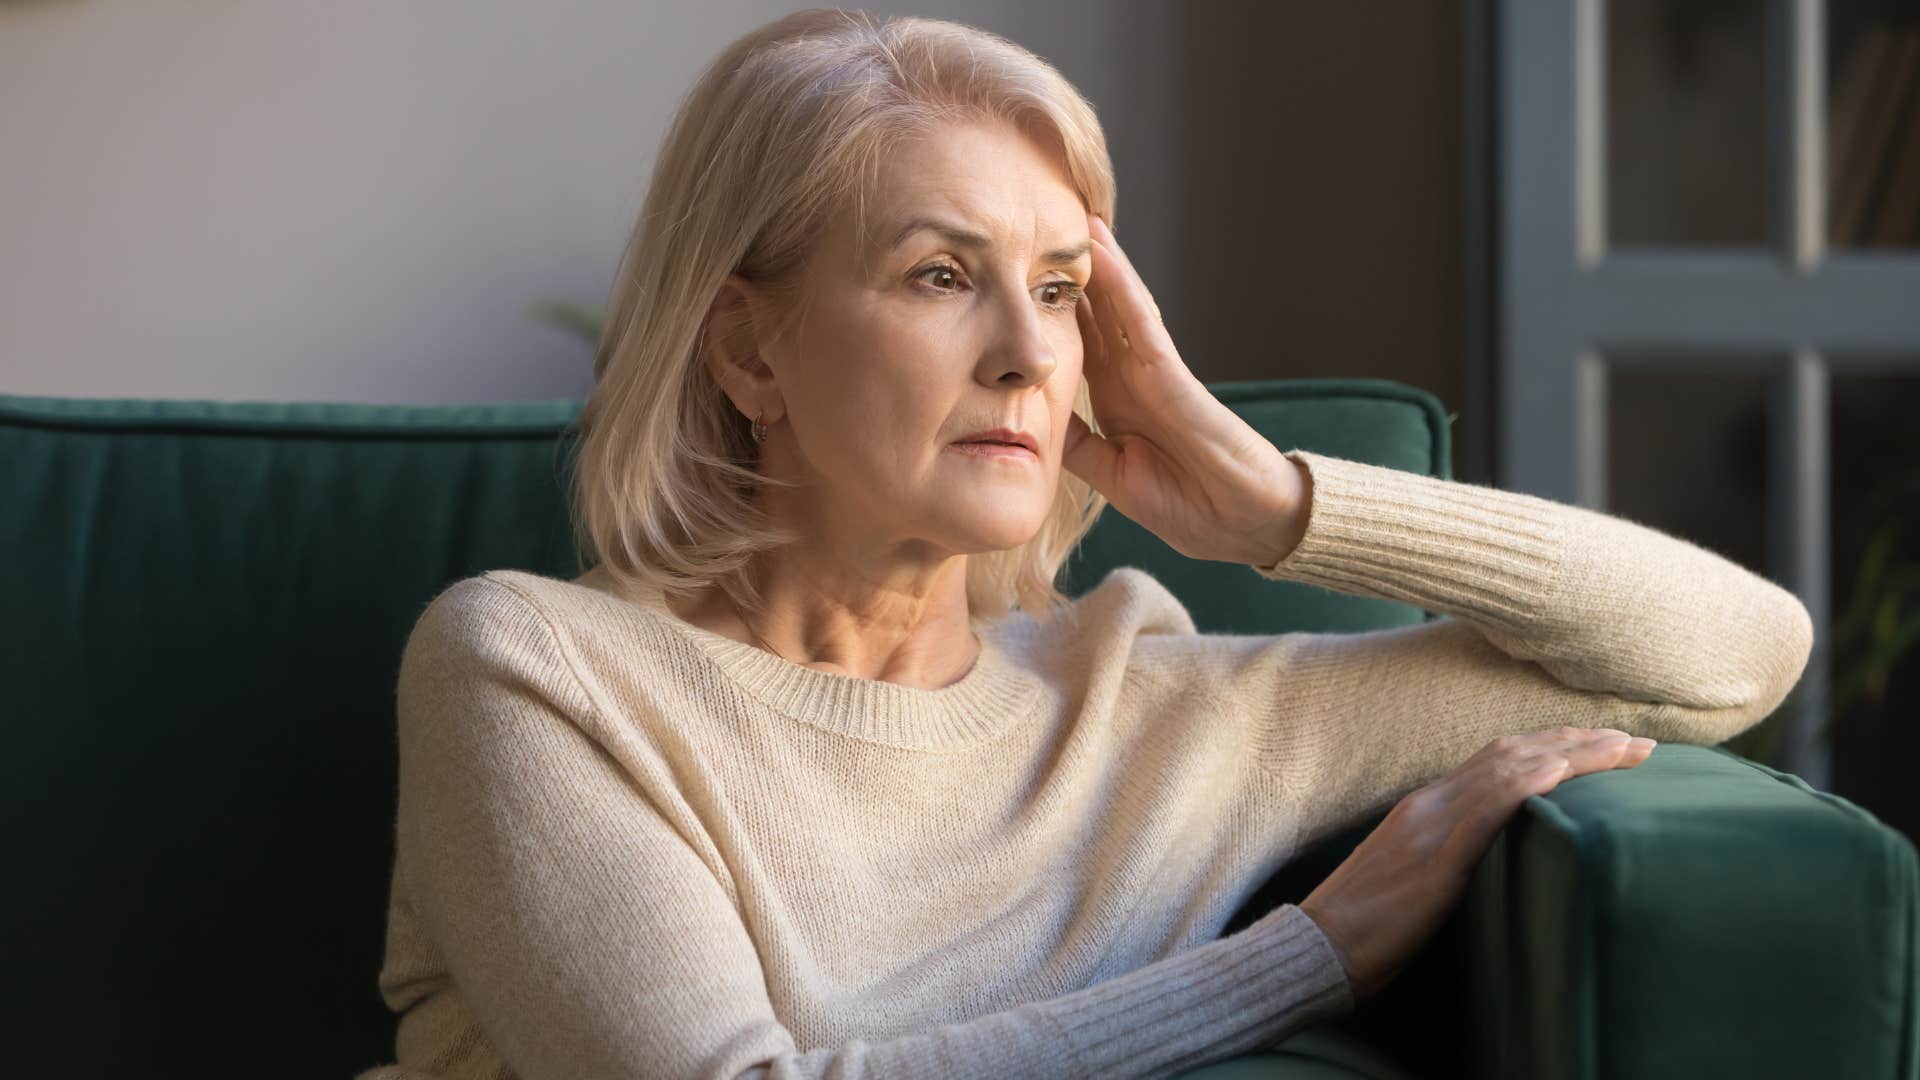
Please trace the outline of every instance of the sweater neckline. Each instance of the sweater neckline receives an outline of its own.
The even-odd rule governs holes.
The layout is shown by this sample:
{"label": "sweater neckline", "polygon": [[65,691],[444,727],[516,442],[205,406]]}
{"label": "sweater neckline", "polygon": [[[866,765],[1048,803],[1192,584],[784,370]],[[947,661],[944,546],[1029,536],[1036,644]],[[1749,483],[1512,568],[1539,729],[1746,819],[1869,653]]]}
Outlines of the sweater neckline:
{"label": "sweater neckline", "polygon": [[[965,747],[993,738],[1017,718],[1029,715],[1042,686],[1039,677],[1012,657],[1001,638],[1005,621],[974,616],[969,621],[982,647],[974,663],[959,680],[933,690],[826,671],[799,664],[764,649],[690,623],[671,611],[658,589],[634,597],[634,606],[707,658],[722,677],[771,710],[829,732],[903,749],[938,750]],[[602,588],[614,587],[611,578],[598,566],[579,580],[599,578]]]}

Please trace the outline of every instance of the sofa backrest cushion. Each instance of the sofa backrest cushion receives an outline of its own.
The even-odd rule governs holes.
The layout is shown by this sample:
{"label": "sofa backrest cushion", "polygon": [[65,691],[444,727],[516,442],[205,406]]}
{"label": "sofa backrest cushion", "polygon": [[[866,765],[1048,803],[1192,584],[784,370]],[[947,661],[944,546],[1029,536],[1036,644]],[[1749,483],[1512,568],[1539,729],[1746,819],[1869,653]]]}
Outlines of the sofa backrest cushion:
{"label": "sofa backrest cushion", "polygon": [[[20,1000],[6,1003],[32,1046],[58,1047],[64,1074],[185,1072],[203,1066],[211,1046],[232,1060],[283,1061],[286,1047],[315,1048],[314,1075],[341,1075],[390,1056],[394,1024],[377,994],[392,853],[396,776],[392,693],[404,639],[429,600],[453,580],[496,567],[577,576],[564,483],[577,400],[449,407],[0,397],[0,725],[0,790],[16,871],[0,898],[0,946]],[[1244,566],[1188,561],[1111,510],[1069,566],[1064,587],[1076,596],[1122,563],[1147,567],[1188,603],[1203,631],[1368,630],[1420,620],[1418,608],[1262,579]],[[1436,399],[1379,379],[1220,384],[1214,391],[1277,443],[1446,476],[1448,433]]]}

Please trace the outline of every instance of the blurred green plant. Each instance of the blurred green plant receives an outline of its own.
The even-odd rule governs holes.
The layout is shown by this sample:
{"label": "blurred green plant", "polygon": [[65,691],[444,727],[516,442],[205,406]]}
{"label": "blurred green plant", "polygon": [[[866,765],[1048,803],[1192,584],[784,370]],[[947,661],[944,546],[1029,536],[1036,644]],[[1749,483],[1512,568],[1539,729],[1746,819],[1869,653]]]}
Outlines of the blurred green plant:
{"label": "blurred green plant", "polygon": [[[1830,622],[1824,641],[1830,667],[1828,702],[1814,739],[1831,747],[1845,718],[1859,710],[1884,708],[1891,674],[1920,644],[1920,561],[1898,558],[1905,524],[1899,513],[1920,505],[1920,469],[1885,475],[1855,509],[1866,540],[1844,599],[1844,610]],[[1767,719],[1723,744],[1729,752],[1778,768],[1786,765],[1778,756],[1786,731],[1800,711],[1807,683],[1802,679]]]}
{"label": "blurred green plant", "polygon": [[589,348],[597,348],[604,320],[604,313],[602,309],[558,301],[541,301],[528,306],[528,315],[536,321],[560,330],[585,342]]}
{"label": "blurred green plant", "polygon": [[1894,558],[1904,524],[1896,512],[1920,505],[1920,469],[1889,475],[1873,489],[1863,509],[1872,525],[1842,614],[1833,623],[1831,636],[1836,666],[1828,725],[1862,703],[1876,709],[1884,706],[1889,678],[1896,667],[1920,642],[1920,590],[1920,562]]}

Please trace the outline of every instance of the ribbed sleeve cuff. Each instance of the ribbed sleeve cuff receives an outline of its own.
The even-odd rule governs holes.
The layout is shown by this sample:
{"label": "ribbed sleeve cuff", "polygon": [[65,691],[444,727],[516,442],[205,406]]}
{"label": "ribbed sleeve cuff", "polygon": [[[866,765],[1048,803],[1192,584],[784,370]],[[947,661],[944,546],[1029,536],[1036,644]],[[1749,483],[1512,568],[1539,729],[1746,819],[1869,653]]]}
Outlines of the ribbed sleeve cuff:
{"label": "ribbed sleeve cuff", "polygon": [[1351,1012],[1354,1002],[1344,968],[1332,946],[1316,924],[1294,904],[1280,906],[1241,931],[1075,993],[1031,1006],[1063,1034],[1077,1066],[1076,1076],[1161,1075],[1163,1071],[1184,1070],[1270,1046],[1303,1027]]}
{"label": "ribbed sleeve cuff", "polygon": [[1432,611],[1459,614],[1517,629],[1537,614],[1558,577],[1565,552],[1564,517],[1555,505],[1531,495],[1427,476],[1295,449],[1285,455],[1310,472],[1312,486],[1307,527],[1297,547],[1278,563],[1253,568],[1264,577],[1312,584],[1345,593],[1410,603]]}

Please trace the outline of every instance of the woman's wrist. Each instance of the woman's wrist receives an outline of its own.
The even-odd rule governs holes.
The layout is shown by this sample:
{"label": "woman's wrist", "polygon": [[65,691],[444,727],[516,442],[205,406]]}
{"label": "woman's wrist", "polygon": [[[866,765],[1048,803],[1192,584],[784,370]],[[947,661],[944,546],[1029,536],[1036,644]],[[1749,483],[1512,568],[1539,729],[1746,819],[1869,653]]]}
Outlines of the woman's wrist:
{"label": "woman's wrist", "polygon": [[1363,995],[1362,989],[1356,977],[1352,961],[1336,937],[1328,929],[1327,917],[1324,913],[1311,910],[1308,901],[1304,900],[1295,905],[1319,933],[1339,962],[1356,1005]]}
{"label": "woman's wrist", "polygon": [[1287,558],[1298,546],[1304,536],[1311,513],[1312,491],[1311,471],[1291,458],[1282,454],[1282,459],[1291,467],[1294,475],[1293,494],[1287,501],[1285,509],[1275,517],[1268,529],[1262,548],[1270,553],[1255,565],[1269,568]]}

